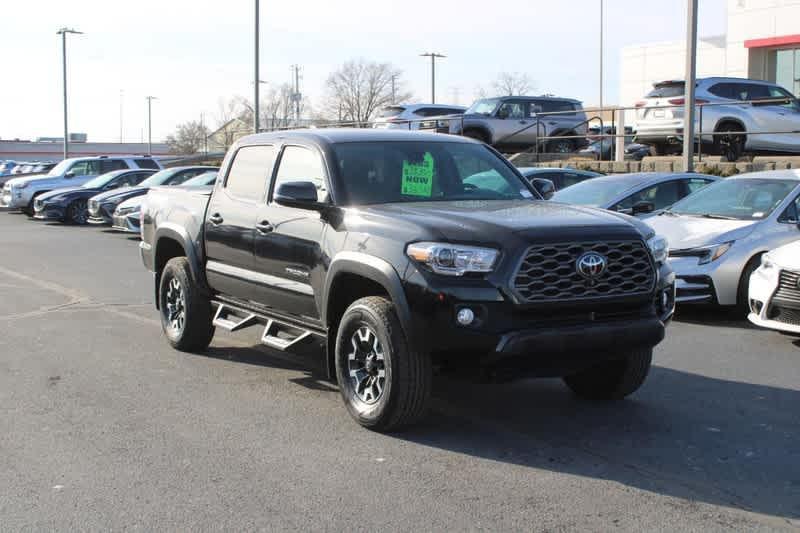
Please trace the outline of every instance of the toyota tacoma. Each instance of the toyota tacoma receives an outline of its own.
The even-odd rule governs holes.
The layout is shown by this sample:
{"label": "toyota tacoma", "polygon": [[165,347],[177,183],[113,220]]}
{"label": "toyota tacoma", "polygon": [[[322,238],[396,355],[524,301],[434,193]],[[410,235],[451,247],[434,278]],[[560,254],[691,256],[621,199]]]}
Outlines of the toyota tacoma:
{"label": "toyota tacoma", "polygon": [[440,134],[398,131],[322,129],[255,134],[239,140],[226,155],[213,191],[158,187],[150,191],[142,211],[142,260],[155,279],[155,298],[166,340],[179,351],[204,351],[218,327],[231,332],[260,325],[263,344],[287,352],[319,350],[330,377],[337,381],[348,412],[363,426],[385,432],[412,424],[423,416],[430,397],[433,368],[473,369],[505,377],[561,377],[577,395],[596,400],[620,399],[639,389],[648,374],[654,346],[662,340],[674,307],[674,276],[666,262],[667,244],[647,226],[627,215],[546,201],[498,151],[475,140]]}

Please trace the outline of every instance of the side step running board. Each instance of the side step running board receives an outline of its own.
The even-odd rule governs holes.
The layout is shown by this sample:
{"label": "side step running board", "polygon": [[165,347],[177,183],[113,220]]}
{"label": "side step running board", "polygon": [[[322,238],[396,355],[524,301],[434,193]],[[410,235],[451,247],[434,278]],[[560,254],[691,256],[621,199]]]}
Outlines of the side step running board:
{"label": "side step running board", "polygon": [[315,335],[325,337],[319,333],[281,320],[238,308],[226,303],[216,302],[218,307],[213,321],[213,325],[231,332],[235,332],[259,324],[265,324],[265,328],[261,338],[261,343],[278,350],[285,351],[293,347],[298,346]]}
{"label": "side step running board", "polygon": [[240,330],[253,325],[257,323],[256,314],[248,313],[243,317],[235,315],[236,311],[229,307],[222,304],[220,304],[217,309],[213,322],[214,326],[220,327],[228,331],[233,332]]}
{"label": "side step running board", "polygon": [[307,339],[311,335],[310,331],[297,328],[270,319],[267,323],[261,339],[262,343],[278,350],[286,350],[293,346],[298,344]]}

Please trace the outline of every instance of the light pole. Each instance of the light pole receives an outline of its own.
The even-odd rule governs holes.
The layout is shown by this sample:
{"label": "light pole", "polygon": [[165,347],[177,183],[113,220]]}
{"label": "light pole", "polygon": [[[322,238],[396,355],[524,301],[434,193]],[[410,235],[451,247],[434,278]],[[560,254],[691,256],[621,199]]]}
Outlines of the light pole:
{"label": "light pole", "polygon": [[151,108],[152,100],[158,98],[154,96],[145,96],[148,104],[148,155],[152,156],[152,121]]}
{"label": "light pole", "polygon": [[392,104],[396,104],[396,82],[397,74],[392,74],[391,77],[391,102]]}
{"label": "light pole", "polygon": [[600,0],[600,12],[599,53],[599,105],[601,113],[603,109],[603,91],[604,47],[604,0]]}
{"label": "light pole", "polygon": [[260,86],[259,63],[259,42],[259,0],[255,0],[255,13],[254,36],[254,112],[253,123],[254,133],[259,133],[259,115],[260,111],[259,106],[259,92]]}
{"label": "light pole", "polygon": [[67,82],[66,49],[66,35],[69,33],[78,34],[82,34],[83,32],[68,28],[63,27],[57,31],[57,35],[61,35],[62,39],[62,60],[63,82],[63,125],[64,129],[63,150],[63,158],[68,159],[69,144],[68,135],[68,115]]}
{"label": "light pole", "polygon": [[687,32],[685,74],[685,90],[683,138],[683,167],[685,172],[693,172],[694,134],[696,66],[697,26],[698,0],[688,0],[687,11]]}
{"label": "light pole", "polygon": [[431,104],[435,104],[435,60],[438,58],[444,58],[448,56],[433,52],[428,52],[419,55],[422,57],[431,57]]}

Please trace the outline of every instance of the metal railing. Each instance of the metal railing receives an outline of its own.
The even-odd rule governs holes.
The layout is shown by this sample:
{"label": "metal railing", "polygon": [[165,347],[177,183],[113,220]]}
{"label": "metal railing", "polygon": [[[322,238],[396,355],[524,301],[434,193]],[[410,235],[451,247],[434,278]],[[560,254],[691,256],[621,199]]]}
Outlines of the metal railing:
{"label": "metal railing", "polygon": [[[541,112],[526,118],[520,117],[506,120],[530,120],[531,124],[526,124],[517,130],[493,141],[492,145],[517,144],[531,144],[522,152],[534,153],[538,162],[550,141],[567,139],[586,142],[589,138],[588,128],[592,124],[598,124],[600,132],[591,135],[592,140],[602,142],[598,159],[604,160],[602,140],[612,139],[612,160],[614,143],[625,142],[625,138],[633,136],[635,141],[648,144],[648,139],[665,139],[665,132],[649,134],[636,132],[636,125],[640,119],[639,112],[663,109],[684,109],[684,103],[653,106],[619,106],[604,108],[590,108],[583,111],[563,111]],[[736,116],[716,118],[711,131],[705,128],[704,109],[720,107],[747,108],[790,104],[800,106],[797,101],[786,98],[775,98],[744,101],[716,102],[696,102],[697,113],[695,138],[698,146],[697,155],[702,161],[703,145],[707,139],[719,147],[718,136],[723,143],[741,143],[741,151],[745,148],[746,139],[751,136],[766,135],[798,135],[796,151],[793,147],[787,151],[800,153],[800,107],[786,109],[786,113],[797,114],[797,129],[773,130],[718,130],[719,125],[724,122],[738,120]],[[309,127],[314,128],[340,128],[344,127],[367,128],[396,128],[401,125],[405,129],[464,135],[471,125],[465,115],[443,115],[432,117],[362,121],[325,121]],[[586,128],[588,133],[545,135],[547,127],[542,124],[552,117],[583,115],[587,112],[594,115],[578,120],[574,124],[560,125],[574,131]],[[637,116],[633,126],[633,133],[625,131],[625,121],[618,121],[619,112],[635,112]],[[513,143],[513,138],[527,132],[536,127],[536,134],[533,142]],[[678,140],[682,137],[683,125],[665,124],[666,133],[673,127],[674,146],[679,147]],[[296,128],[289,126],[263,131],[284,131]],[[604,120],[602,116],[603,112],[612,112],[610,121]],[[454,128],[450,126],[453,120],[459,124]]]}

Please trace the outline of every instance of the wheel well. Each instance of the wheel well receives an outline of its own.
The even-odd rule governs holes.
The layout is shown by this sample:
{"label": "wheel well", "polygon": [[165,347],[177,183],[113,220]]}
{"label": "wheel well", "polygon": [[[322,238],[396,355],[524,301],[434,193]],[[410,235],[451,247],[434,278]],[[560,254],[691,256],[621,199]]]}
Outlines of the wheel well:
{"label": "wheel well", "polygon": [[485,142],[490,143],[491,141],[491,134],[486,128],[473,126],[474,127],[468,127],[464,129],[464,133],[465,137],[468,132],[471,132],[479,134]]}
{"label": "wheel well", "polygon": [[715,128],[715,132],[723,131],[722,130],[724,126],[735,126],[740,129],[737,131],[746,131],[744,124],[740,121],[736,119],[728,118],[724,119],[720,120],[717,124]]}
{"label": "wheel well", "polygon": [[172,258],[186,256],[186,253],[183,247],[179,242],[171,238],[165,237],[160,239],[159,239],[156,250],[154,268],[157,275],[160,275],[167,262]]}
{"label": "wheel well", "polygon": [[390,295],[384,286],[375,281],[357,274],[343,273],[337,276],[332,285],[328,294],[326,319],[328,328],[327,364],[329,377],[334,380],[336,375],[335,364],[335,346],[339,323],[347,307],[358,299],[369,296],[381,296],[391,300]]}

